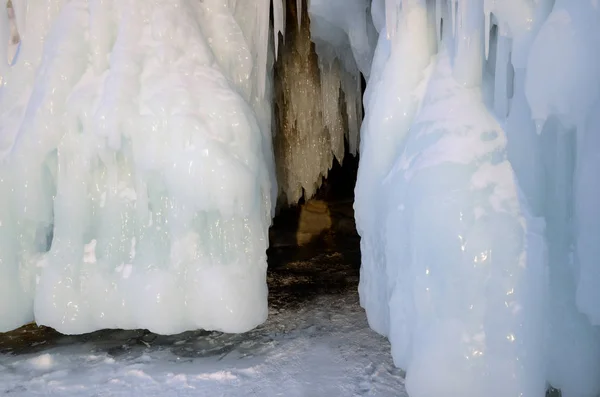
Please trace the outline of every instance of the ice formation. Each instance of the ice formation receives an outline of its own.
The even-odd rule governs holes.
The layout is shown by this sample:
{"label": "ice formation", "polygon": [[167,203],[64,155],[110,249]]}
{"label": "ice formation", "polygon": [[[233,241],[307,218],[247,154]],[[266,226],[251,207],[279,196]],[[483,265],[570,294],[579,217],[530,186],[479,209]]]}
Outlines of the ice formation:
{"label": "ice formation", "polygon": [[600,309],[598,247],[600,240],[600,186],[595,175],[600,171],[600,55],[600,6],[596,0],[373,0],[372,15],[379,37],[364,98],[365,118],[361,132],[360,162],[355,207],[362,252],[360,295],[372,327],[390,339],[395,363],[407,370],[406,388],[411,397],[458,396],[544,396],[547,382],[561,390],[563,396],[594,397],[600,395]]}
{"label": "ice formation", "polygon": [[[345,139],[356,154],[362,107],[360,73],[368,75],[374,34],[367,0],[354,0],[349,18],[332,20],[326,16],[347,6],[343,1],[329,3],[300,1],[172,0],[165,2],[86,0],[48,0],[37,4],[14,0],[8,13],[0,13],[0,50],[7,55],[7,62],[0,62],[0,201],[0,264],[2,275],[0,332],[34,320],[65,333],[79,333],[104,328],[147,328],[164,334],[199,328],[237,332],[251,328],[265,320],[267,299],[265,282],[267,235],[279,186],[291,204],[314,193],[335,158],[343,160]],[[274,87],[279,99],[279,131],[272,127]],[[273,66],[278,53],[279,61],[282,85],[273,87]],[[325,36],[334,30],[336,42]],[[288,43],[282,52],[280,37]]]}
{"label": "ice formation", "polygon": [[[0,51],[7,55],[0,74],[0,332],[34,320],[70,334],[105,328],[147,328],[163,334],[198,328],[240,332],[261,323],[267,314],[265,282],[267,235],[278,190],[290,204],[313,194],[335,158],[343,160],[345,139],[351,152],[361,154],[355,206],[362,253],[360,296],[372,328],[390,338],[395,363],[407,370],[406,386],[411,397],[543,396],[548,382],[568,397],[596,397],[600,392],[600,210],[600,151],[600,3],[596,0],[165,0],[46,0],[36,3],[13,0],[14,19],[0,11]],[[368,81],[361,99],[361,75]],[[365,118],[358,135],[363,101]]]}
{"label": "ice formation", "polygon": [[[17,27],[17,23],[13,6],[12,7],[12,2],[9,1],[7,4],[7,10],[8,24],[4,26],[9,26],[9,38],[7,50],[8,55],[7,60],[9,66],[13,62],[18,46],[20,39]],[[6,19],[5,19],[3,23],[6,23]],[[6,34],[6,31],[3,33]],[[4,16],[1,17],[4,18]],[[0,50],[1,51],[5,50]]]}
{"label": "ice formation", "polygon": [[[345,152],[344,140],[348,142],[350,153],[356,156],[362,111],[361,73],[368,77],[376,33],[371,21],[369,1],[363,0],[312,0],[308,2],[300,0],[286,8],[285,46],[280,45],[276,67],[275,100],[277,127],[274,143],[279,189],[287,203],[294,204],[303,196],[308,199],[314,194],[331,167],[334,157],[342,163]],[[275,26],[281,26],[282,22],[275,22]]]}
{"label": "ice formation", "polygon": [[[103,328],[147,328],[160,333],[174,333],[196,328],[241,332],[264,321],[267,314],[266,259],[267,233],[271,220],[276,191],[271,138],[271,73],[273,60],[268,1],[175,0],[163,1],[49,0],[35,3],[13,0],[21,42],[13,65],[1,61],[0,125],[0,331],[9,330],[34,319],[65,333],[81,333]],[[0,41],[8,43],[8,31],[3,19]]]}

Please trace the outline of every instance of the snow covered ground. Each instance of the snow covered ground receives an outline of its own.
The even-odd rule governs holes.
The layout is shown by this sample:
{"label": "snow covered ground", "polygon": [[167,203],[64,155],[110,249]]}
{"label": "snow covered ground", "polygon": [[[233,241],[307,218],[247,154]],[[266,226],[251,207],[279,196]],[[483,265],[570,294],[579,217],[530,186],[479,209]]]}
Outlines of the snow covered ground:
{"label": "snow covered ground", "polygon": [[270,256],[270,313],[268,322],[252,331],[238,335],[200,331],[188,332],[173,336],[160,336],[139,330],[128,331],[106,330],[84,335],[64,336],[49,329],[30,326],[0,336],[0,394],[16,396],[54,395],[67,396],[254,396],[403,396],[403,372],[393,366],[388,340],[369,329],[364,311],[359,305],[357,291],[359,256],[355,239],[345,225],[351,215],[346,203],[327,211],[333,228],[322,232],[303,248],[295,248],[292,241],[286,243],[286,230],[274,228],[274,249]]}

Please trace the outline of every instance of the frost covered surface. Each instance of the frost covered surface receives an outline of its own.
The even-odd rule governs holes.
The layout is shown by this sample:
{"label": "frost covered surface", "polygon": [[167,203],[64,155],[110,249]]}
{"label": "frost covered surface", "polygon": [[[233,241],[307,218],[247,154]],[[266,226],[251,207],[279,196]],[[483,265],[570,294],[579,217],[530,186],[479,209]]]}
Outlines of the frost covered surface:
{"label": "frost covered surface", "polygon": [[[12,67],[3,62],[0,92],[0,238],[0,331],[12,329],[34,319],[65,333],[80,333],[105,328],[147,328],[159,333],[173,333],[199,328],[242,332],[264,321],[267,315],[266,252],[275,188],[270,126],[270,70],[273,59],[269,52],[269,2],[203,1],[70,1],[50,0],[34,5],[21,0],[13,2],[22,45]],[[7,32],[2,31],[0,41],[8,43]]]}
{"label": "frost covered surface", "polygon": [[87,337],[66,337],[31,348],[28,354],[0,355],[0,393],[22,396],[51,395],[86,397],[95,395],[126,396],[188,396],[209,395],[232,396],[290,396],[294,397],[317,396],[345,397],[359,395],[372,395],[386,397],[405,397],[402,371],[394,366],[389,353],[389,343],[369,329],[355,292],[342,296],[324,296],[295,310],[270,313],[268,322],[255,330],[240,335],[200,332],[189,332],[182,335],[170,336],[143,335],[140,331],[102,331]]}
{"label": "frost covered surface", "polygon": [[465,396],[545,395],[546,382],[562,390],[562,396],[597,396],[600,392],[600,333],[598,311],[600,276],[598,257],[599,222],[598,203],[600,188],[593,174],[600,172],[599,149],[600,73],[598,53],[600,46],[600,11],[597,1],[470,0],[408,1],[373,1],[371,13],[379,35],[364,100],[366,113],[361,133],[361,157],[355,203],[357,226],[361,237],[362,265],[359,292],[371,326],[390,339],[395,363],[407,370],[407,391],[412,397]]}
{"label": "frost covered surface", "polygon": [[[201,331],[191,331],[176,335],[156,335],[143,330],[105,330],[83,335],[64,336],[51,330],[28,326],[0,336],[0,393],[27,396],[37,395],[84,396],[104,395],[117,396],[213,396],[323,396],[342,397],[363,395],[405,397],[403,371],[393,365],[388,340],[370,330],[356,290],[360,260],[358,238],[353,229],[351,202],[339,202],[329,207],[331,214],[321,213],[319,204],[304,208],[316,222],[329,220],[328,238],[318,230],[304,230],[319,247],[281,246],[283,236],[296,231],[287,223],[275,223],[271,231],[277,234],[272,243],[281,245],[269,259],[270,268],[267,277],[270,290],[270,308],[268,321],[249,332],[241,334]],[[348,234],[351,238],[339,238]]]}

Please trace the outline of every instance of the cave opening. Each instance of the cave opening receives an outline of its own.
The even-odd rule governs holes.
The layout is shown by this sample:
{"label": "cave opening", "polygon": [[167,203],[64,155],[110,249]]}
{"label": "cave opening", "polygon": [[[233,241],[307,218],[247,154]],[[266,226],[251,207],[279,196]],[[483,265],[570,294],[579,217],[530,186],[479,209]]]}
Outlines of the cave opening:
{"label": "cave opening", "polygon": [[354,189],[358,167],[358,157],[348,155],[341,164],[335,159],[328,176],[312,198],[306,200],[302,198],[298,204],[281,209],[275,217],[269,233],[270,244],[267,252],[268,260],[267,282],[269,287],[269,305],[274,308],[280,308],[299,305],[319,295],[340,294],[350,289],[356,290],[358,286],[360,263],[360,239],[356,230],[353,207],[354,199]]}
{"label": "cave opening", "polygon": [[[353,98],[347,95],[345,81],[354,78],[335,61],[319,58],[318,46],[311,35],[311,22],[306,1],[302,0],[301,18],[298,14],[298,1],[287,0],[285,11],[285,39],[280,33],[277,57],[274,66],[274,91],[273,98],[275,129],[273,144],[279,191],[276,214],[269,232],[269,238],[267,282],[269,287],[269,305],[273,308],[299,304],[320,295],[339,294],[350,289],[357,290],[360,266],[360,239],[356,230],[353,207],[359,157],[351,130],[361,124],[364,111],[359,97],[358,120],[352,113]],[[358,73],[359,96],[365,93],[366,82],[363,75]]]}

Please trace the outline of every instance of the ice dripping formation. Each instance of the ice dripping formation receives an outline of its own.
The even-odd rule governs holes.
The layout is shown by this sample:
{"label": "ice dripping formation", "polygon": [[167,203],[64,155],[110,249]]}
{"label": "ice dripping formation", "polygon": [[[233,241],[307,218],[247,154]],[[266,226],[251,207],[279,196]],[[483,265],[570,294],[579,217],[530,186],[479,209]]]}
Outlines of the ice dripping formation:
{"label": "ice dripping formation", "polygon": [[[390,338],[395,363],[407,370],[406,385],[411,397],[543,396],[548,381],[566,397],[597,397],[600,392],[600,210],[600,54],[600,4],[595,0],[248,0],[170,0],[166,1],[62,0],[13,0],[14,22],[0,11],[0,50],[9,56],[0,66],[0,332],[34,320],[70,334],[112,327],[144,327],[163,334],[198,328],[241,332],[263,321],[266,315],[266,238],[279,188],[290,204],[313,193],[335,157],[342,158],[344,138],[354,154],[360,144],[361,158],[355,205],[362,255],[360,295],[372,328]],[[361,116],[360,73],[368,80],[364,97],[365,117],[358,135]],[[8,40],[17,30],[21,40],[17,47]],[[272,78],[276,55],[281,78]]]}
{"label": "ice dripping formation", "polygon": [[[267,232],[273,209],[275,186],[271,139],[271,74],[273,58],[269,51],[269,2],[203,1],[162,1],[50,0],[38,3],[15,0],[14,4],[21,41],[19,52],[12,66],[3,61],[3,84],[0,90],[0,131],[3,166],[0,170],[0,268],[0,331],[12,329],[34,319],[65,333],[81,333],[103,328],[147,328],[163,334],[198,328],[240,332],[260,324],[267,316],[266,258]],[[8,41],[5,30],[0,41]]]}
{"label": "ice dripping formation", "polygon": [[[282,52],[278,37],[286,34],[286,14],[293,9],[283,1],[189,0],[150,1],[74,0],[49,0],[39,3],[16,0],[10,5],[15,18],[0,12],[2,52],[9,54],[9,62],[0,62],[0,140],[1,156],[0,263],[2,278],[0,330],[8,330],[33,320],[66,333],[80,333],[102,328],[147,328],[163,334],[199,328],[238,332],[252,328],[264,320],[267,312],[266,263],[267,234],[278,192],[272,134],[277,136],[275,152],[282,155],[278,171],[288,202],[295,203],[303,193],[310,197],[332,164],[333,157],[343,158],[345,134],[354,153],[358,144],[361,103],[359,70],[368,66],[371,48],[366,38],[370,23],[367,0],[354,1],[358,16],[334,22],[324,19],[320,26],[337,28],[337,40],[352,52],[321,54],[318,65],[309,39],[325,32],[307,22],[320,2],[295,2],[305,19],[287,19],[290,45]],[[287,88],[308,87],[315,95],[309,103],[290,90],[284,96],[291,112],[282,117],[295,128],[275,131],[273,109],[275,48],[287,61],[290,49],[303,52],[316,67],[309,74],[287,75]],[[359,19],[360,35],[350,35],[349,24]],[[8,41],[18,27],[20,45]],[[344,1],[334,6],[343,10]]]}
{"label": "ice dripping formation", "polygon": [[275,92],[274,103],[277,126],[274,144],[279,188],[286,203],[295,205],[301,197],[309,198],[313,196],[330,170],[334,157],[341,163],[345,153],[344,141],[348,141],[349,151],[352,155],[357,155],[360,125],[362,118],[362,99],[361,74],[368,76],[376,34],[369,15],[369,3],[364,0],[310,0],[300,0],[295,3],[289,1],[286,10],[285,33],[282,37],[283,45],[279,45],[278,61],[275,67]]}
{"label": "ice dripping formation", "polygon": [[600,217],[597,207],[600,185],[592,174],[600,172],[600,65],[600,9],[597,1],[543,0],[374,0],[371,9],[379,37],[364,98],[365,116],[361,132],[361,156],[355,203],[357,225],[361,238],[362,266],[359,290],[371,327],[390,338],[395,363],[407,370],[406,388],[411,397],[456,396],[544,396],[547,381],[568,397],[600,395],[599,263]]}

